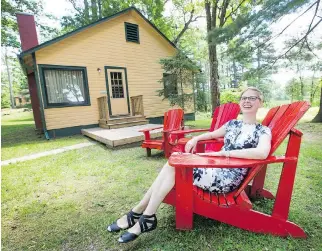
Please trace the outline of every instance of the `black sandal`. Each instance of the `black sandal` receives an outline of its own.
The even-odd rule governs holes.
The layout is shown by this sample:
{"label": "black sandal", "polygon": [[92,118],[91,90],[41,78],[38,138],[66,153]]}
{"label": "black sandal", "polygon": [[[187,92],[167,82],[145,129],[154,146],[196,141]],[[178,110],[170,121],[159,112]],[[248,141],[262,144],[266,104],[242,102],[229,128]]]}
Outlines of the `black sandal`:
{"label": "black sandal", "polygon": [[135,223],[139,220],[142,215],[143,214],[136,213],[131,210],[131,211],[127,213],[127,217],[128,227],[124,228],[120,228],[117,224],[117,222],[115,222],[107,227],[107,231],[112,232],[119,232],[121,230],[127,229],[135,225]]}
{"label": "black sandal", "polygon": [[[148,232],[153,230],[156,229],[157,225],[157,219],[155,214],[151,215],[142,215],[139,220],[140,230],[141,228],[141,233]],[[133,233],[127,232],[126,232],[117,240],[121,243],[126,243],[135,240],[138,236],[138,235]]]}

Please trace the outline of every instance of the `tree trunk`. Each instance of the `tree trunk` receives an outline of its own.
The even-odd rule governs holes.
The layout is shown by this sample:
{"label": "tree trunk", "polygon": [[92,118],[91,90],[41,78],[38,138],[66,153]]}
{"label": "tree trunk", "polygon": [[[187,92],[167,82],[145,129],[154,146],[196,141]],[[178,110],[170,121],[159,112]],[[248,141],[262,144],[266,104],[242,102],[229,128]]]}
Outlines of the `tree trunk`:
{"label": "tree trunk", "polygon": [[218,71],[218,67],[217,50],[216,45],[209,45],[209,51],[210,71],[210,85],[211,91],[212,107],[213,112],[217,106],[218,107],[220,105],[220,101],[219,82]]}
{"label": "tree trunk", "polygon": [[102,17],[102,1],[100,0],[98,0],[98,11],[99,19],[103,18]]}
{"label": "tree trunk", "polygon": [[261,68],[260,59],[260,50],[258,47],[257,52],[257,77],[258,85],[260,85],[261,76],[260,75],[260,66]]}
{"label": "tree trunk", "polygon": [[230,85],[232,85],[229,87],[233,88],[237,88],[238,87],[237,84],[237,69],[235,59],[233,59],[233,77],[234,75],[233,79],[234,78]]}
{"label": "tree trunk", "polygon": [[212,29],[216,27],[217,9],[217,2],[216,0],[212,7],[211,8],[211,4],[209,1],[205,1],[206,16],[207,22],[208,47],[209,53],[209,64],[210,72],[210,91],[211,95],[212,111],[214,111],[216,107],[220,105],[219,79],[218,72],[218,68],[217,49],[216,44],[211,41],[209,37],[209,34]]}
{"label": "tree trunk", "polygon": [[5,50],[5,60],[7,71],[9,85],[10,97],[11,108],[15,108],[14,99],[13,90],[11,78],[9,66],[8,59],[7,50]]}
{"label": "tree trunk", "polygon": [[321,80],[320,86],[321,90],[320,99],[320,106],[319,111],[318,113],[312,121],[313,122],[320,122],[321,124],[322,120],[322,82]]}
{"label": "tree trunk", "polygon": [[88,23],[90,23],[89,12],[89,8],[88,1],[86,0],[84,0],[84,7],[85,5],[84,9],[84,13],[85,21],[86,25]]}
{"label": "tree trunk", "polygon": [[92,17],[92,21],[96,21],[98,19],[97,12],[97,4],[96,0],[91,0],[91,5]]}

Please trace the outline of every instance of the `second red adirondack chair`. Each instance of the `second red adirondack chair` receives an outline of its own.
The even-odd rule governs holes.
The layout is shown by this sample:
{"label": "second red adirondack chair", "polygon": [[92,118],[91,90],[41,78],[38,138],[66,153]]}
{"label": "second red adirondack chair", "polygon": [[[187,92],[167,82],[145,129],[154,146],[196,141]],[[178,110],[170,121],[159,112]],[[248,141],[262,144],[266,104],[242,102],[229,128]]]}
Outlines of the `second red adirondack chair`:
{"label": "second red adirondack chair", "polygon": [[[272,134],[271,151],[269,157],[264,160],[240,159],[236,158],[214,157],[200,156],[192,154],[184,154],[172,155],[169,160],[170,165],[175,166],[175,188],[170,191],[163,202],[176,206],[176,225],[177,229],[191,229],[193,225],[193,213],[197,214],[235,226],[250,231],[260,233],[266,233],[285,237],[288,236],[305,238],[306,234],[303,229],[294,223],[289,221],[288,217],[300,147],[302,133],[294,128],[299,119],[303,116],[310,106],[309,102],[301,101],[271,109],[261,124],[270,127]],[[215,194],[207,192],[197,187],[193,186],[193,167],[202,168],[238,168],[245,167],[250,169],[246,177],[238,189],[226,194]],[[276,197],[269,191],[264,188],[264,184],[267,165],[274,163],[283,163],[283,167],[276,195]],[[275,199],[274,206],[271,215],[260,212],[253,209],[249,198],[255,198],[262,197],[271,199]],[[289,136],[288,145],[284,156],[274,156],[272,155],[288,134]],[[205,142],[199,142],[200,146]],[[202,146],[198,150],[203,151]],[[251,185],[248,184],[253,181]]]}
{"label": "second red adirondack chair", "polygon": [[[174,152],[184,152],[185,145],[191,138],[184,138],[184,135],[187,134],[201,132],[207,132],[207,131],[211,132],[219,128],[227,122],[233,119],[236,119],[239,113],[240,113],[240,109],[239,104],[233,103],[227,103],[221,105],[214,110],[213,116],[211,125],[209,129],[193,129],[173,131],[169,134],[173,137],[169,141],[170,145],[172,145],[171,149],[171,153]],[[206,151],[219,151],[218,147],[221,147],[217,143],[213,143],[211,140],[206,146]]]}
{"label": "second red adirondack chair", "polygon": [[[163,126],[161,126],[153,128],[149,128],[141,130],[139,131],[144,133],[145,138],[141,146],[142,148],[146,148],[148,158],[149,157],[151,156],[151,149],[153,149],[164,150],[165,156],[168,158],[171,154],[171,152],[170,147],[168,143],[169,135],[170,132],[175,130],[179,130],[183,129],[183,122],[184,112],[182,109],[178,108],[179,109],[171,109],[168,111],[164,113],[164,121]],[[151,139],[150,135],[150,131],[158,129],[162,129],[161,128],[163,129],[162,134],[162,139]]]}

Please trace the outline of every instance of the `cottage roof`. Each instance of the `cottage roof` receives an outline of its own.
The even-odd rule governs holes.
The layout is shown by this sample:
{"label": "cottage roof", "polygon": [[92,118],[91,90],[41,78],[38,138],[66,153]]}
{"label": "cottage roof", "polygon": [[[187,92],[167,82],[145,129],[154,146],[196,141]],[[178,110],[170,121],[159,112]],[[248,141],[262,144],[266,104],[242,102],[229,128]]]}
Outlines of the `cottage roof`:
{"label": "cottage roof", "polygon": [[82,31],[104,22],[107,22],[112,19],[132,10],[136,12],[138,14],[148,23],[168,42],[175,48],[177,49],[177,48],[174,43],[171,42],[157,27],[146,18],[144,16],[139,10],[134,7],[130,7],[128,8],[123,10],[110,16],[97,20],[97,21],[87,25],[81,27],[73,31],[69,32],[65,34],[43,43],[29,49],[20,53],[19,57],[21,58],[25,56],[41,49],[48,46],[67,38],[78,33],[82,32]]}

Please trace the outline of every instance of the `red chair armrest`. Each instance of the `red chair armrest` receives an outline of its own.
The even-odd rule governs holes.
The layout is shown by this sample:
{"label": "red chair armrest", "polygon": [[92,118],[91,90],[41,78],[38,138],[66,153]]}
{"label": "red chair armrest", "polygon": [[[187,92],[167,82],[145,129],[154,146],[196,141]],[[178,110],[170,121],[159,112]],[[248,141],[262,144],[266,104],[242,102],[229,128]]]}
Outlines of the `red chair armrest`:
{"label": "red chair armrest", "polygon": [[159,127],[152,128],[148,128],[139,130],[139,132],[145,132],[154,130],[163,128],[163,126],[159,126]]}
{"label": "red chair armrest", "polygon": [[214,139],[208,140],[206,140],[198,141],[198,144],[202,144],[217,143],[224,143],[224,139],[223,137],[221,138]]}
{"label": "red chair armrest", "polygon": [[180,130],[172,131],[171,134],[174,135],[178,135],[191,133],[202,132],[207,132],[210,130],[208,129],[188,129],[186,130]]}
{"label": "red chair armrest", "polygon": [[[218,138],[216,139],[206,140],[198,141],[198,143],[196,143],[201,145],[203,144],[216,143],[224,143],[224,138]],[[178,144],[186,144],[188,140],[189,142],[190,138],[183,138],[178,140]]]}
{"label": "red chair armrest", "polygon": [[264,160],[246,159],[235,158],[217,157],[212,157],[203,155],[203,156],[187,153],[183,153],[179,154],[173,154],[169,159],[169,163],[171,166],[183,168],[231,168],[250,168],[255,166],[260,165],[275,163],[281,163],[288,162],[297,161],[297,158],[293,157],[277,156],[271,156]]}

